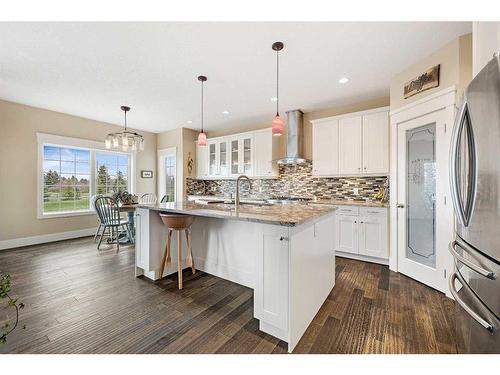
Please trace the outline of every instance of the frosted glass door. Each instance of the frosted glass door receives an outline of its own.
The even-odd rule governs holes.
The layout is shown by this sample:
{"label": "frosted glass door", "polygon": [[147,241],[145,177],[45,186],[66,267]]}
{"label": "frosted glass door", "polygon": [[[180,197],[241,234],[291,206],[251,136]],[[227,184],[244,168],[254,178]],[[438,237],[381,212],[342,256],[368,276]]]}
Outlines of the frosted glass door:
{"label": "frosted glass door", "polygon": [[431,124],[424,126],[407,130],[406,137],[407,158],[406,163],[406,218],[407,222],[406,251],[406,257],[416,262],[435,268],[436,264],[436,189],[436,124]]}

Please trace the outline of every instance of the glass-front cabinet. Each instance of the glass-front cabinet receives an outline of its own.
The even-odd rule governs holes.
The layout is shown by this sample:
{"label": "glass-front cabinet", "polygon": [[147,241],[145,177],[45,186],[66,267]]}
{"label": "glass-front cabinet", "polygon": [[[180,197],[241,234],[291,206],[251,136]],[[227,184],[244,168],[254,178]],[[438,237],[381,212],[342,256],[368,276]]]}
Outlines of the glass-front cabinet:
{"label": "glass-front cabinet", "polygon": [[216,175],[217,168],[217,164],[216,160],[217,158],[216,147],[216,143],[215,141],[212,141],[208,142],[208,155],[209,169],[208,167],[209,172],[209,176],[213,176]]}
{"label": "glass-front cabinet", "polygon": [[274,178],[278,177],[278,169],[274,166],[272,161],[278,157],[277,153],[278,151],[271,133],[271,129],[264,129],[256,131],[243,133],[222,137],[207,139],[207,147],[198,147],[197,156],[197,178],[204,179],[235,178],[243,174],[251,177]]}
{"label": "glass-front cabinet", "polygon": [[208,150],[209,176],[218,177],[228,177],[228,143],[226,138],[216,138],[208,141]]}
{"label": "glass-front cabinet", "polygon": [[229,142],[230,148],[230,174],[232,177],[236,177],[242,174],[251,175],[253,170],[253,133],[248,135],[241,135],[230,138]]}

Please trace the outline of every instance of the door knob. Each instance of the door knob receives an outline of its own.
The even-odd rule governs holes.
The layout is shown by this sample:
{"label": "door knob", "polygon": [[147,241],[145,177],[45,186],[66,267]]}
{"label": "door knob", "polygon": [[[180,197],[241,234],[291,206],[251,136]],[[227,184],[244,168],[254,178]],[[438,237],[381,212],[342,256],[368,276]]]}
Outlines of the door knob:
{"label": "door knob", "polygon": [[398,205],[397,203],[397,208],[404,208],[404,204],[400,203]]}

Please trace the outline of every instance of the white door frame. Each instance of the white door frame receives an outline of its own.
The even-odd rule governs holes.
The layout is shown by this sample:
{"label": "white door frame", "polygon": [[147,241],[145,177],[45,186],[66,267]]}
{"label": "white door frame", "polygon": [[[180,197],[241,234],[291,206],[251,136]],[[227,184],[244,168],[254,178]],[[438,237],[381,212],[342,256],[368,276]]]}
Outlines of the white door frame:
{"label": "white door frame", "polygon": [[164,156],[168,155],[172,155],[176,158],[175,169],[175,200],[176,202],[179,195],[177,185],[178,187],[177,180],[178,176],[177,175],[178,162],[177,157],[177,147],[170,147],[172,148],[161,149],[157,151],[157,165],[158,177],[157,181],[158,203],[162,199],[165,189],[165,171],[163,167],[162,163]]}
{"label": "white door frame", "polygon": [[[443,111],[445,126],[445,132],[448,146],[446,150],[440,150],[448,155],[451,136],[456,110],[456,102],[457,90],[456,86],[452,86],[390,112],[390,152],[391,156],[390,177],[390,249],[389,266],[392,271],[399,272],[398,267],[398,211],[397,207],[398,189],[398,127],[407,122],[433,113],[439,111]],[[438,225],[442,225],[449,234],[450,240],[453,236],[453,225],[454,221],[453,210],[451,202],[448,180],[446,177],[445,195],[439,199],[445,200],[449,213]],[[446,263],[447,274],[453,270],[453,258],[445,247],[446,257],[445,265]],[[443,168],[442,173],[448,175],[448,165]],[[451,297],[451,295],[446,287],[446,295]],[[435,244],[441,248],[441,244]]]}

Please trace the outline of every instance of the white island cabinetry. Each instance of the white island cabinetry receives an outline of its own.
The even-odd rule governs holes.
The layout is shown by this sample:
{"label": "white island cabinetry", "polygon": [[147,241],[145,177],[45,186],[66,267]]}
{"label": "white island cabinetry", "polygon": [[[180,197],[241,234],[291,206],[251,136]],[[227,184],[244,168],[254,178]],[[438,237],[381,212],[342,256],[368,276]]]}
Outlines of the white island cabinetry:
{"label": "white island cabinetry", "polygon": [[[288,343],[288,351],[292,351],[333,288],[335,281],[335,258],[333,240],[334,210],[329,211],[299,224],[292,226],[262,222],[204,216],[208,210],[199,208],[191,228],[193,258],[197,269],[222,278],[244,285],[254,290],[254,315],[259,321],[260,329]],[[143,275],[154,280],[159,279],[160,264],[165,247],[167,231],[160,218],[159,212],[171,212],[167,210],[139,207],[137,211],[136,276]],[[166,269],[163,276],[177,272],[177,245],[174,239],[171,250],[172,262]],[[187,245],[183,243],[184,253]]]}

